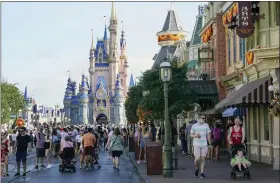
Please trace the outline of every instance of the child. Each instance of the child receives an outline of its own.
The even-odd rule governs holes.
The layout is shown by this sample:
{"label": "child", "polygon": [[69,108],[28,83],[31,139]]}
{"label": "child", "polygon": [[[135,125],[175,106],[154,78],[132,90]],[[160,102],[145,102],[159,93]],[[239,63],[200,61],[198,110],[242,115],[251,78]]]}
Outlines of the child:
{"label": "child", "polygon": [[230,164],[231,162],[231,166],[233,166],[233,167],[237,165],[240,172],[241,170],[242,172],[241,164],[246,170],[249,166],[250,168],[251,162],[247,160],[244,156],[243,151],[239,150],[238,149],[237,153],[233,159],[232,157]]}

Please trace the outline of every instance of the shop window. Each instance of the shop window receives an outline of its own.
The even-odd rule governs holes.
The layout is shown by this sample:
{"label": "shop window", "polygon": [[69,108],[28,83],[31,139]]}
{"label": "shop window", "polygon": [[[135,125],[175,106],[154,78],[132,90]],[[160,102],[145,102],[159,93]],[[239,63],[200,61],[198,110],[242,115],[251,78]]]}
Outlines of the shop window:
{"label": "shop window", "polygon": [[236,33],[237,32],[233,31],[233,62],[236,63]]}
{"label": "shop window", "polygon": [[263,136],[264,140],[263,138],[264,141],[269,141],[269,119],[268,106],[264,105],[263,106],[263,131],[264,129],[263,134],[264,132]]}
{"label": "shop window", "polygon": [[246,52],[245,47],[245,39],[243,38],[239,38],[239,58],[245,66],[245,50]]}
{"label": "shop window", "polygon": [[228,56],[228,65],[231,66],[231,49],[230,42],[231,44],[230,39],[230,35],[228,34],[227,38],[227,42]]}
{"label": "shop window", "polygon": [[257,128],[258,124],[258,119],[257,118],[258,114],[257,107],[253,107],[253,115],[252,113],[253,118],[252,125],[253,123],[252,127],[253,125],[253,140],[257,140],[258,133],[257,132],[258,126]]}

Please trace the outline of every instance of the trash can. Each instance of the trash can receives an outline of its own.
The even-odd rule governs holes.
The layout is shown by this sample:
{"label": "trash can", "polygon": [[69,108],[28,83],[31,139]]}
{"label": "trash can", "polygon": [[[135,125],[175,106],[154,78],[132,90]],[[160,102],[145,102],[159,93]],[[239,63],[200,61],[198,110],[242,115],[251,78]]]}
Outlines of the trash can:
{"label": "trash can", "polygon": [[134,152],[134,148],[135,150],[134,146],[135,142],[134,144],[134,137],[132,136],[133,137],[129,136],[128,144],[129,148],[129,152]]}
{"label": "trash can", "polygon": [[163,170],[162,163],[162,148],[161,143],[157,142],[150,142],[146,144],[146,150],[147,170],[147,175],[162,175],[162,168]]}
{"label": "trash can", "polygon": [[[140,148],[138,145],[138,141],[134,139],[134,148],[135,156],[135,160],[139,160],[139,159]],[[144,153],[145,153],[144,151],[141,155],[141,158],[140,159],[143,160],[144,158]]]}

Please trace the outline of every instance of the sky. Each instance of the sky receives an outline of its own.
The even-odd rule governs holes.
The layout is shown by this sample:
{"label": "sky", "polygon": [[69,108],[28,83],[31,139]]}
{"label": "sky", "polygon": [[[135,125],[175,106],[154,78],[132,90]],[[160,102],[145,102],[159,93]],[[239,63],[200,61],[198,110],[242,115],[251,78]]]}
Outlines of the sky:
{"label": "sky", "polygon": [[[89,62],[89,50],[91,42],[91,30],[93,30],[95,42],[97,37],[102,37],[104,31],[105,23],[109,23],[111,4],[110,2],[2,2],[2,78],[11,83],[18,83],[19,89],[23,91],[26,85],[28,88],[28,95],[35,98],[36,103],[40,105],[51,106],[58,105],[63,108],[63,98],[65,91],[68,75],[67,71],[70,70],[71,79],[81,82],[81,76],[83,73],[88,75]],[[129,66],[128,71],[130,79],[130,72],[135,77],[141,76],[141,72],[151,68],[153,62],[152,58],[159,51],[160,47],[157,43],[156,33],[162,29],[167,13],[171,6],[171,2],[115,2],[116,12],[119,22],[119,34],[122,28],[126,32],[127,50],[128,60]],[[204,2],[177,2],[173,4],[173,8],[177,11],[181,25],[188,32],[188,36],[187,40],[190,40],[198,11],[198,6]]]}

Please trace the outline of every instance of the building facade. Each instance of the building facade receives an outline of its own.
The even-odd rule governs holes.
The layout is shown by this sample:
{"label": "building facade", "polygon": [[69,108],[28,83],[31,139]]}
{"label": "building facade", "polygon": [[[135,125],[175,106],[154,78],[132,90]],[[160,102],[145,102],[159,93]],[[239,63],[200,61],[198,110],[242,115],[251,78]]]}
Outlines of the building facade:
{"label": "building facade", "polygon": [[[118,30],[118,21],[114,4],[112,3],[110,22],[109,28],[110,35],[108,39],[106,24],[105,27],[103,38],[98,40],[95,47],[93,37],[89,57],[89,76],[82,75],[82,80],[79,86],[78,94],[76,91],[76,82],[69,78],[64,98],[64,105],[65,117],[75,124],[85,124],[97,122],[102,123],[108,122],[113,125],[120,125],[125,123],[124,112],[124,98],[126,97],[128,88],[127,82],[127,72],[128,64],[126,52],[126,44],[125,31],[121,31],[120,41],[117,40]],[[118,54],[118,45],[120,45],[120,54]]]}
{"label": "building facade", "polygon": [[187,35],[188,37],[187,32],[183,29],[179,21],[179,19],[176,11],[172,8],[168,11],[162,30],[160,31],[156,34],[158,38],[158,44],[160,47],[160,51],[153,57],[154,63],[152,67],[153,68],[159,68],[160,64],[168,59],[170,61],[176,60],[178,63],[182,62],[187,59],[185,57],[185,52],[188,44],[186,41]]}
{"label": "building facade", "polygon": [[[216,105],[217,110],[222,108],[232,113],[233,117],[236,110],[241,110],[247,111],[242,115],[244,119],[243,123],[246,133],[248,144],[248,154],[250,159],[258,162],[262,162],[272,164],[274,169],[279,170],[279,111],[270,112],[269,107],[273,98],[278,96],[279,90],[279,16],[279,11],[280,4],[277,2],[249,2],[250,20],[252,19],[252,27],[254,27],[252,35],[241,38],[238,34],[241,20],[236,19],[242,5],[238,2],[218,2],[221,9],[222,14],[217,14],[217,17],[222,16],[220,23],[223,23],[224,27],[225,50],[221,49],[217,49],[219,55],[225,54],[226,58],[224,64],[226,69],[224,76],[220,76],[220,82],[226,89],[226,98]],[[269,91],[269,86],[274,91]],[[225,51],[223,54],[219,52]]]}

